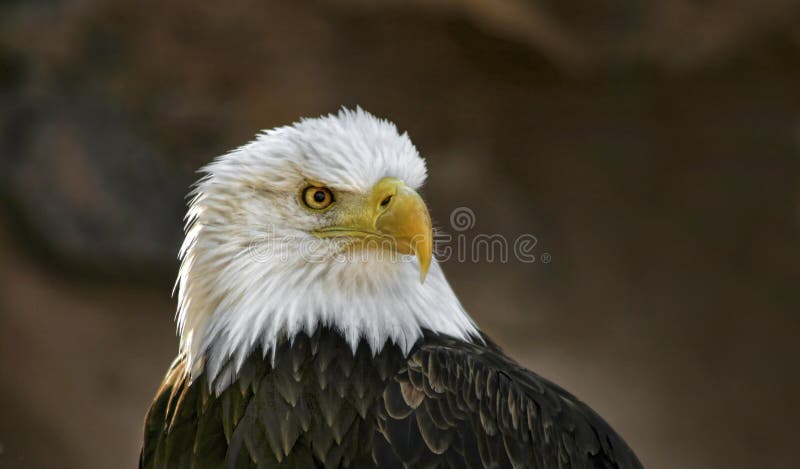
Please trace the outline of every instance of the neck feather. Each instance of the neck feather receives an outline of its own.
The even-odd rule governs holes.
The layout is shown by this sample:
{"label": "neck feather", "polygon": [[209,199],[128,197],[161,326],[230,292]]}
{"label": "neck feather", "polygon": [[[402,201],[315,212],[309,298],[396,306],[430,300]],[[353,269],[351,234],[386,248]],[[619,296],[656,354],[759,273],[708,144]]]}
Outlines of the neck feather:
{"label": "neck feather", "polygon": [[285,338],[291,341],[298,334],[312,335],[318,327],[327,327],[341,334],[353,351],[364,341],[375,355],[388,343],[394,344],[406,354],[426,331],[471,341],[480,340],[479,331],[458,300],[438,263],[433,261],[425,281],[421,283],[417,264],[411,257],[391,262],[369,259],[353,262],[337,261],[310,263],[295,252],[281,258],[259,259],[246,253],[248,245],[228,239],[224,243],[202,230],[204,225],[197,223],[189,230],[182,254],[182,263],[177,284],[178,294],[178,323],[182,350],[188,361],[187,368],[194,378],[204,371],[220,392],[233,380],[247,357],[257,349],[274,358],[277,343]]}

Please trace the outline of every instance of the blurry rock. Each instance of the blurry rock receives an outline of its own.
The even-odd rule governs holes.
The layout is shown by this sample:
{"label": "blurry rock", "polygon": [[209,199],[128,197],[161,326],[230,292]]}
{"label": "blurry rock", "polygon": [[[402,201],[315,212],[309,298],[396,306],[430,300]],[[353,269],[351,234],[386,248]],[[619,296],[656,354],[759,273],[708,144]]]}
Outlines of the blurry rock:
{"label": "blurry rock", "polygon": [[[669,71],[689,70],[734,56],[746,47],[772,33],[789,30],[800,12],[800,2],[796,0],[766,0],[758,2],[743,0],[703,1],[690,0],[629,2],[614,0],[568,1],[556,0],[506,0],[486,1],[454,0],[415,0],[415,4],[421,8],[467,18],[488,33],[524,43],[537,50],[563,69],[576,74],[643,64]],[[402,3],[394,1],[376,3],[362,0],[337,0],[333,3],[361,6],[366,9],[376,10],[389,4],[396,8]]]}
{"label": "blurry rock", "polygon": [[136,134],[124,116],[97,99],[83,96],[47,100],[36,105],[20,107],[6,122],[0,167],[3,175],[3,190],[25,225],[43,245],[60,260],[97,268],[104,272],[119,272],[138,267],[172,269],[181,234],[180,222],[184,208],[183,195],[191,181],[189,172],[169,167],[154,146]]}
{"label": "blurry rock", "polygon": [[[148,60],[165,53],[177,43],[194,38],[199,30],[210,37],[225,31],[213,43],[195,45],[214,49],[236,43],[235,50],[255,47],[289,52],[284,43],[273,40],[281,30],[294,27],[312,36],[339,33],[335,36],[312,41],[315,47],[325,47],[326,41],[335,40],[346,34],[338,30],[354,17],[372,14],[376,20],[398,14],[407,14],[468,21],[486,34],[522,44],[541,54],[562,69],[577,75],[643,65],[671,72],[689,71],[736,57],[771,36],[786,34],[797,28],[800,0],[730,0],[708,1],[687,0],[630,2],[615,0],[562,1],[558,0],[415,0],[411,2],[351,0],[328,0],[311,7],[238,0],[228,3],[226,8],[178,0],[166,6],[151,2],[41,2],[0,5],[0,41],[33,50],[48,63],[39,65],[45,70],[72,59],[88,28],[111,35],[98,42],[113,46],[114,30],[125,30],[129,21],[144,34],[139,40],[148,42],[148,32],[168,26],[170,42],[162,42],[148,49]],[[293,35],[299,50],[309,40]],[[148,14],[156,5],[163,10],[157,18]],[[289,63],[299,55],[290,53],[282,58]],[[244,36],[253,36],[249,43],[236,40]],[[199,69],[214,63],[196,64]],[[401,36],[398,41],[412,40]]]}

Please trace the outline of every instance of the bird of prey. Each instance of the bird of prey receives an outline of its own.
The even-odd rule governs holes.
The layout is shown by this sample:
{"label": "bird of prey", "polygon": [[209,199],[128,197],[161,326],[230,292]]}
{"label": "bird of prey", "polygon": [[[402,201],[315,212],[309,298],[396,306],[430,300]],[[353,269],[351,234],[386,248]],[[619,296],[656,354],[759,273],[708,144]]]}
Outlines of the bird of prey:
{"label": "bird of prey", "polygon": [[517,364],[479,329],[462,306],[433,255],[433,232],[428,210],[418,191],[426,179],[426,165],[406,133],[399,133],[394,124],[356,108],[270,130],[206,166],[192,193],[177,283],[180,348],[146,415],[140,468],[402,467],[637,468],[642,466],[626,443],[601,417],[567,391]]}

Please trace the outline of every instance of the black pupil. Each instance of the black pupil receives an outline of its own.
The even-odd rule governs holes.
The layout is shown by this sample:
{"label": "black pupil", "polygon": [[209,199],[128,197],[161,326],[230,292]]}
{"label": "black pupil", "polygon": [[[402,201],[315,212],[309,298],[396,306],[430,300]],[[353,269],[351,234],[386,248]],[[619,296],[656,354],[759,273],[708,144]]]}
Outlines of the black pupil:
{"label": "black pupil", "polygon": [[327,197],[325,192],[321,191],[316,191],[313,196],[314,201],[318,203],[321,203],[325,201]]}
{"label": "black pupil", "polygon": [[391,200],[392,196],[388,196],[381,202],[381,206],[386,206]]}

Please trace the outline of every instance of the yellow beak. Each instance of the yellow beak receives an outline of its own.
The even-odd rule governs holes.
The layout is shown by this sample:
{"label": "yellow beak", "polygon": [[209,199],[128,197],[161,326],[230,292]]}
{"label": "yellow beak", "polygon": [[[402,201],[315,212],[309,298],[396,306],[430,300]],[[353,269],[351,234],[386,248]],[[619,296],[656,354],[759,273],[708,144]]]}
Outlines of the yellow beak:
{"label": "yellow beak", "polygon": [[421,281],[425,279],[432,258],[433,240],[431,219],[426,205],[418,193],[396,178],[384,178],[375,184],[371,192],[365,196],[336,201],[339,207],[334,207],[335,221],[333,225],[313,232],[317,236],[322,238],[339,237],[348,237],[368,247],[374,241],[379,247],[392,249],[402,254],[414,254],[419,264]]}

